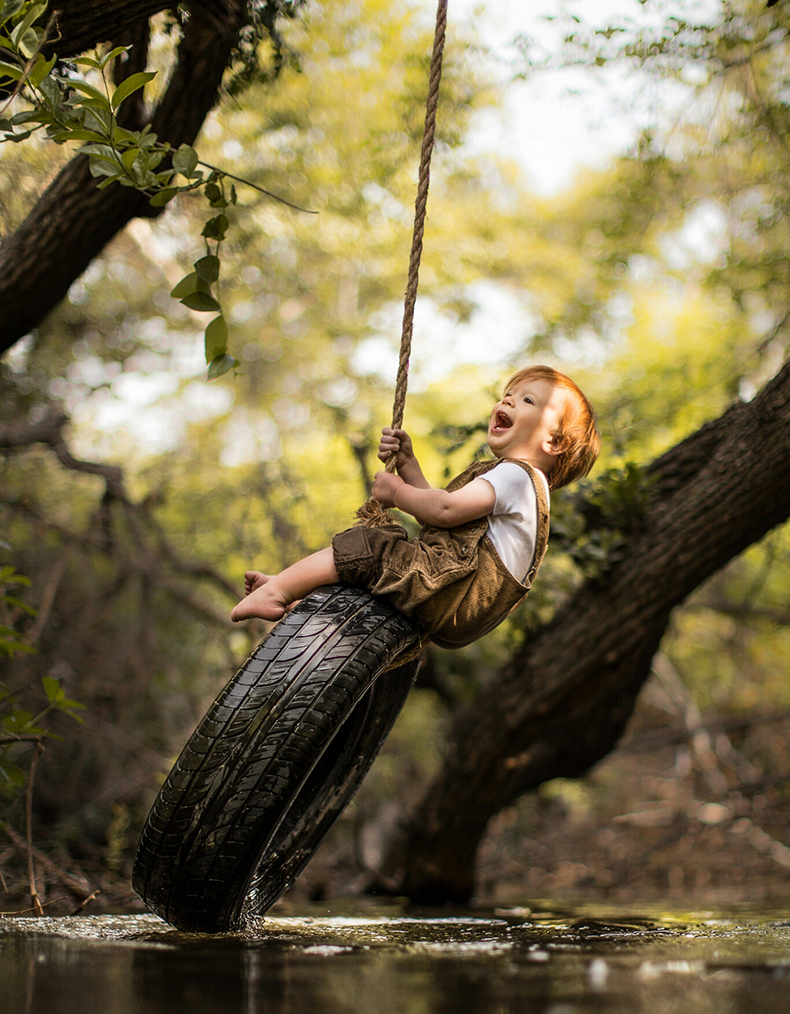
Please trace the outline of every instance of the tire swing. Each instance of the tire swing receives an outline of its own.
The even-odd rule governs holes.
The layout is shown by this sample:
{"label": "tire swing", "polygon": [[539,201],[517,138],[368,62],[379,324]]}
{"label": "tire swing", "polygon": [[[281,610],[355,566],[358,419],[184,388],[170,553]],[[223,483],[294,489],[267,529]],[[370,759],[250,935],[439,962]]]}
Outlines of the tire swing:
{"label": "tire swing", "polygon": [[[219,932],[241,928],[250,917],[264,913],[295,880],[356,791],[395,722],[415,678],[422,647],[416,624],[388,604],[361,589],[335,586],[317,589],[280,620],[226,685],[192,735],[159,792],[143,828],[133,868],[132,886],[151,911],[182,931]],[[433,49],[392,428],[402,425],[435,125],[448,0],[439,0]],[[357,513],[365,524],[381,523],[381,505],[369,500]],[[394,456],[385,466],[394,470]]]}

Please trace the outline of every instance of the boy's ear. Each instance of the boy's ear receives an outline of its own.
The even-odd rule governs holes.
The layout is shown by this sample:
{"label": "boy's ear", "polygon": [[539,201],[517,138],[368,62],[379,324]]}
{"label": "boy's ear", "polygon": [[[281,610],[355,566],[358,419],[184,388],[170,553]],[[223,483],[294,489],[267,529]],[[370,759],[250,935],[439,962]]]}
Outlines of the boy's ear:
{"label": "boy's ear", "polygon": [[565,434],[553,434],[543,442],[542,448],[546,454],[554,457],[558,456],[569,448],[571,440],[569,435]]}

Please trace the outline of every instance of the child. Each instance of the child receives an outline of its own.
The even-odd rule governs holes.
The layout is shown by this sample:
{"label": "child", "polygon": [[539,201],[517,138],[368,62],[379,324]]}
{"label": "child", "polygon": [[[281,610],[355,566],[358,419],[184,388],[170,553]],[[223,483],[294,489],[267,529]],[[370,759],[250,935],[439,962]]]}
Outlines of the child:
{"label": "child", "polygon": [[294,604],[321,585],[340,583],[363,587],[387,600],[415,621],[427,638],[444,647],[459,647],[481,637],[501,622],[528,592],[548,542],[548,489],[557,489],[587,474],[597,458],[599,441],[593,409],[574,381],[550,367],[534,366],[517,372],[491,413],[487,441],[495,460],[473,463],[445,489],[435,489],[426,481],[405,430],[384,428],[378,454],[381,461],[397,454],[397,475],[378,471],[371,494],[385,507],[394,507],[415,517],[423,526],[417,538],[410,541],[404,528],[396,524],[373,528],[358,526],[335,536],[331,545],[272,577],[253,571],[245,573],[245,596],[231,612],[234,622],[253,617],[277,620]]}

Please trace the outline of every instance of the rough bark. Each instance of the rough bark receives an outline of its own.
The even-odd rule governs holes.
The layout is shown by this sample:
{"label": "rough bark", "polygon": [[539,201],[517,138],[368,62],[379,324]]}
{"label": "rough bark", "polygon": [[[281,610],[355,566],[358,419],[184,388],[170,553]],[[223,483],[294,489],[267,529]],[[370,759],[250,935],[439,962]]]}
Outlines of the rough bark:
{"label": "rough bark", "polygon": [[[132,189],[116,186],[98,191],[85,157],[77,157],[67,164],[37,202],[18,230],[0,245],[0,304],[4,308],[0,328],[0,353],[37,326],[67,293],[73,282],[119,230],[135,216],[154,217],[162,209],[152,209],[146,198]],[[176,64],[166,92],[151,119],[155,134],[174,145],[194,142],[208,112],[217,102],[221,82],[248,10],[246,0],[218,0],[190,5],[190,17],[185,21]],[[88,0],[61,3],[58,8],[58,32],[52,47],[61,55],[69,55],[109,38],[129,37],[149,15],[172,5],[159,2],[137,3],[121,0],[109,5]]]}
{"label": "rough bark", "polygon": [[465,902],[473,892],[475,851],[491,817],[522,794],[550,778],[580,776],[615,747],[647,675],[671,613],[704,580],[790,515],[790,364],[749,404],[739,403],[657,460],[647,472],[652,484],[647,508],[638,530],[627,537],[621,561],[601,579],[587,581],[549,623],[532,636],[457,720],[442,770],[408,825],[405,840],[393,845],[384,874],[390,879],[398,874],[401,892],[421,903]]}
{"label": "rough bark", "polygon": [[[104,0],[60,0],[50,6],[54,16],[44,51],[46,55],[57,54],[61,59],[79,54],[103,42],[115,40],[123,33],[156,14],[176,7],[172,0],[113,0],[112,4]],[[247,6],[232,0],[192,0],[185,6],[211,24],[213,32],[234,37],[238,27],[239,10]],[[50,18],[46,13],[41,20],[45,24]]]}

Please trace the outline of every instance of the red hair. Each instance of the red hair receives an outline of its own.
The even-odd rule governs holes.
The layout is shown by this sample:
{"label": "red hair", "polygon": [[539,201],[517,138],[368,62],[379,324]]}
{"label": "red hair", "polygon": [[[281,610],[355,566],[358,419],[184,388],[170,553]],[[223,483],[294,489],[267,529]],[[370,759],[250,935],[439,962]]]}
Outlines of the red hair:
{"label": "red hair", "polygon": [[600,448],[600,438],[596,425],[595,412],[590,402],[575,382],[567,376],[551,367],[539,365],[527,367],[517,372],[507,384],[506,391],[527,380],[541,380],[568,392],[556,430],[552,434],[563,447],[548,478],[550,490],[558,489],[587,475],[596,461]]}

